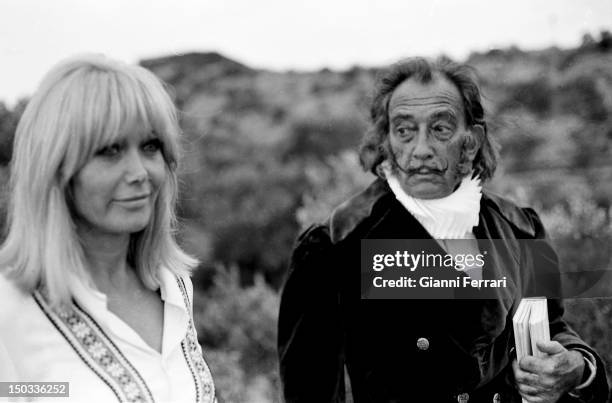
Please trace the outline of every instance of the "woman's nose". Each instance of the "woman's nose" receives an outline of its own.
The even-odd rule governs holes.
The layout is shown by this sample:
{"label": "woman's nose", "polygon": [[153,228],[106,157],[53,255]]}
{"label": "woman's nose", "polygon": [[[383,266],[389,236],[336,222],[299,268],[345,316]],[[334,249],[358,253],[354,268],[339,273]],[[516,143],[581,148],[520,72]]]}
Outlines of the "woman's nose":
{"label": "woman's nose", "polygon": [[139,152],[131,152],[126,155],[126,179],[128,183],[135,183],[142,182],[147,179],[148,173],[146,167],[145,162]]}

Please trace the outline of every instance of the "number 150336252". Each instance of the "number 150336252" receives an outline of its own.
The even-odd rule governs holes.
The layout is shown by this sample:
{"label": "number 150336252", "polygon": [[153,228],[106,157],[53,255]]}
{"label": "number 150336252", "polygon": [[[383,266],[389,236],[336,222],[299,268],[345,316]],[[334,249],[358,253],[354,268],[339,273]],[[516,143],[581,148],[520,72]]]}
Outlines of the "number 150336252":
{"label": "number 150336252", "polygon": [[0,397],[69,397],[69,382],[0,382]]}

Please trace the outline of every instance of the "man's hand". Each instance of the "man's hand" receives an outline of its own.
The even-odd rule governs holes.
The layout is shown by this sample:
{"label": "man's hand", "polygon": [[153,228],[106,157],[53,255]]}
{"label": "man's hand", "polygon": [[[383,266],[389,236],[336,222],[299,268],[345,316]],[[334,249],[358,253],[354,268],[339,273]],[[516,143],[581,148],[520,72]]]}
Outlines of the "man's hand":
{"label": "man's hand", "polygon": [[537,343],[538,348],[548,356],[540,358],[530,356],[524,357],[518,364],[515,359],[512,364],[515,379],[520,394],[528,403],[553,403],[558,401],[565,393],[570,391],[580,384],[584,368],[584,360],[580,352],[565,349],[561,344],[555,341]]}

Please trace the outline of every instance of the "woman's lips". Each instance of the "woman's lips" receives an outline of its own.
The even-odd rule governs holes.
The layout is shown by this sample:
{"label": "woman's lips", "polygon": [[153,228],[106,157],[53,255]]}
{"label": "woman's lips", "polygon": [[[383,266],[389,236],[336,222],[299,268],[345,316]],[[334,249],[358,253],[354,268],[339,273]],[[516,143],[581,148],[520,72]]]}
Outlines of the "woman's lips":
{"label": "woman's lips", "polygon": [[147,195],[141,195],[130,197],[118,199],[115,200],[115,202],[123,206],[130,207],[134,208],[143,206],[147,204],[149,200],[150,194],[145,194]]}

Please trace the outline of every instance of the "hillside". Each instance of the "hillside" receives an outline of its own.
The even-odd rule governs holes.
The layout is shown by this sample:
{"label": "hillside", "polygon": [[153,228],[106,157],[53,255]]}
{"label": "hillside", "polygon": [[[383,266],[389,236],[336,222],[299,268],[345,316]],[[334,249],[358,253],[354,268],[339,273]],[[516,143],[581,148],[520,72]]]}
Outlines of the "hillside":
{"label": "hillside", "polygon": [[[239,266],[248,284],[254,272],[261,272],[278,287],[296,232],[310,220],[323,218],[331,205],[355,190],[348,183],[365,184],[368,176],[351,173],[358,170],[353,154],[367,125],[367,106],[378,69],[357,67],[344,71],[280,72],[255,69],[216,53],[189,53],[144,60],[142,64],[164,80],[178,107],[185,136],[180,213],[184,224],[181,236],[188,249],[200,257],[204,266],[210,267],[217,262]],[[471,55],[466,62],[474,67],[481,81],[490,132],[502,146],[502,163],[496,179],[489,185],[499,191],[525,200],[536,194],[535,202],[545,207],[556,205],[573,192],[589,195],[600,205],[609,206],[612,195],[610,159],[612,132],[612,38],[604,31],[599,38],[585,37],[581,47],[574,49],[552,48],[528,52],[515,48],[497,49]],[[24,105],[23,100],[11,111],[0,101],[0,165],[5,165],[10,158],[13,132]],[[318,201],[317,214],[308,214],[308,201],[332,183],[335,190],[325,203]],[[337,157],[348,150],[349,157]],[[354,178],[339,170],[348,170]],[[342,184],[333,178],[345,178]]]}
{"label": "hillside", "polygon": [[[183,171],[184,196],[180,211],[187,224],[183,239],[206,262],[220,261],[241,266],[247,282],[251,272],[261,271],[277,285],[298,228],[295,212],[303,203],[303,195],[315,192],[322,175],[332,175],[333,158],[346,150],[355,149],[366,126],[367,105],[377,70],[355,67],[347,71],[275,72],[253,69],[214,53],[191,54],[142,61],[167,83],[180,108],[187,150]],[[608,205],[611,198],[610,142],[612,136],[612,54],[605,32],[599,41],[587,41],[578,49],[548,49],[528,53],[514,48],[471,55],[466,62],[475,68],[481,80],[491,134],[502,144],[502,164],[498,177],[490,185],[501,192],[524,198],[532,194],[540,194],[536,201],[545,207],[557,204],[573,189],[589,193],[602,205]]]}
{"label": "hillside", "polygon": [[[334,206],[366,185],[373,178],[359,169],[355,150],[367,125],[367,106],[378,68],[355,67],[345,71],[278,72],[256,69],[216,53],[191,53],[144,60],[140,63],[164,80],[178,107],[184,138],[184,155],[180,169],[180,238],[183,245],[203,262],[195,277],[194,315],[200,341],[215,378],[216,385],[225,401],[278,401],[276,325],[278,310],[278,289],[282,281],[293,243],[300,230],[314,222],[324,220]],[[490,188],[537,208],[558,251],[562,267],[569,271],[612,266],[608,244],[612,244],[612,149],[612,36],[605,31],[599,38],[585,37],[582,46],[574,49],[553,48],[527,52],[512,48],[472,54],[467,61],[478,73],[482,86],[490,133],[501,145],[501,166]],[[567,318],[579,333],[600,352],[606,362],[612,363],[612,340],[609,327],[612,299],[583,299],[568,301]],[[27,100],[23,100],[12,110],[0,101],[0,210],[5,210],[7,174],[15,128]]]}
{"label": "hillside", "polygon": [[[182,237],[185,245],[204,260],[199,277],[199,334],[217,372],[217,379],[229,400],[277,401],[278,383],[275,338],[278,297],[256,273],[260,273],[276,289],[285,273],[289,253],[299,230],[314,222],[324,220],[333,207],[373,179],[360,171],[354,151],[366,126],[367,106],[377,69],[356,67],[347,71],[273,72],[254,69],[221,57],[204,54],[179,56],[143,62],[167,82],[177,99],[186,136],[181,212],[184,222]],[[612,142],[612,50],[604,34],[599,41],[587,41],[579,48],[525,52],[514,48],[471,55],[467,61],[477,71],[482,85],[490,132],[502,146],[501,168],[489,187],[538,209],[557,248],[565,271],[611,266],[608,246],[612,240],[610,213],[612,194],[611,146]],[[608,363],[612,361],[609,321],[612,305],[609,300],[587,299],[567,301],[567,319],[602,355]],[[214,266],[222,262],[221,273]]]}

